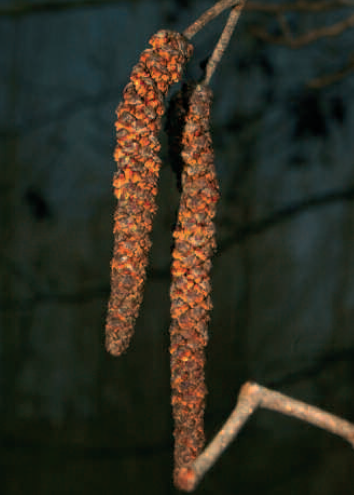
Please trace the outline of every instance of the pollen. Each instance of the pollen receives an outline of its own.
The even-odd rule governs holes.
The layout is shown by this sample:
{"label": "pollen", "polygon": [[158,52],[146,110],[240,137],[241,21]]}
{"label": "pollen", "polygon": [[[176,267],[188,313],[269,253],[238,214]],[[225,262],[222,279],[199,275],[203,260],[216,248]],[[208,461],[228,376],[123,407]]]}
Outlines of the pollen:
{"label": "pollen", "polygon": [[175,242],[172,254],[171,310],[170,342],[172,404],[174,423],[175,451],[174,455],[175,461],[174,479],[178,488],[179,473],[193,462],[203,449],[204,443],[204,413],[206,393],[204,370],[205,362],[205,349],[208,339],[208,330],[209,314],[212,307],[210,295],[211,288],[210,279],[211,258],[216,246],[213,219],[216,212],[216,203],[219,193],[209,126],[211,99],[211,90],[205,86],[193,84],[183,87],[171,104],[174,113],[170,117],[171,122],[176,122],[175,127],[170,126],[169,140],[172,150],[171,155],[179,159],[177,166],[182,167],[181,185],[182,190],[176,227],[173,235]]}
{"label": "pollen", "polygon": [[151,47],[143,52],[137,65],[133,68],[130,80],[123,92],[123,100],[116,109],[117,120],[115,125],[117,141],[114,156],[118,169],[113,178],[114,193],[118,200],[114,218],[114,236],[113,257],[111,265],[111,289],[106,322],[106,348],[112,355],[121,355],[127,348],[133,334],[135,321],[138,315],[141,302],[150,245],[149,237],[156,208],[155,199],[157,192],[157,183],[161,162],[158,154],[160,147],[158,136],[161,126],[161,118],[164,112],[164,99],[171,84],[180,80],[184,66],[192,54],[192,46],[186,38],[177,32],[162,30],[155,34],[150,40]]}

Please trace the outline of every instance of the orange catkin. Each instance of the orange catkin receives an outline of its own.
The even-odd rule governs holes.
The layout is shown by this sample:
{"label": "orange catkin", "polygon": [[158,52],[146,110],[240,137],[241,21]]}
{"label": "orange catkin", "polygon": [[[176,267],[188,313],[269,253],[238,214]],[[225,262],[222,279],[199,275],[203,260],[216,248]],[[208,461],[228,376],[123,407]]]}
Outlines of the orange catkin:
{"label": "orange catkin", "polygon": [[174,422],[175,452],[175,466],[174,477],[176,486],[180,488],[178,478],[181,469],[187,467],[200,453],[204,445],[204,412],[206,391],[204,371],[205,359],[204,350],[208,340],[207,326],[210,318],[209,313],[212,307],[210,296],[211,287],[209,274],[211,267],[211,257],[216,246],[213,220],[219,195],[219,191],[214,164],[214,158],[209,127],[211,98],[212,94],[209,88],[203,85],[192,85],[184,88],[173,104],[176,114],[176,120],[183,130],[180,138],[174,136],[171,143],[176,151],[180,146],[183,167],[181,180],[182,192],[176,228],[174,232],[175,246],[172,254],[171,315],[170,338],[172,403]]}
{"label": "orange catkin", "polygon": [[123,101],[116,110],[117,118],[116,125],[117,143],[114,155],[118,169],[114,176],[113,184],[118,203],[114,216],[114,241],[113,258],[111,264],[111,290],[106,325],[106,348],[112,355],[119,355],[127,349],[132,335],[142,298],[142,292],[150,244],[149,235],[155,210],[155,196],[157,192],[157,182],[161,161],[157,154],[161,148],[157,138],[161,125],[161,118],[164,112],[164,98],[171,84],[180,80],[184,65],[192,53],[192,46],[184,36],[176,32],[161,30],[150,39],[151,49],[146,49],[142,54],[138,63],[133,69],[130,80],[123,93]]}

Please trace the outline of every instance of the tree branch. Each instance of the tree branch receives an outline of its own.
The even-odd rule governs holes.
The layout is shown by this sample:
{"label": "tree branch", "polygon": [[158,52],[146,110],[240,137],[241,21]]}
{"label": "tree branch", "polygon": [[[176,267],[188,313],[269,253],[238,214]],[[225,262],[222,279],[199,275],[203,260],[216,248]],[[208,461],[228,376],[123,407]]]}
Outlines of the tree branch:
{"label": "tree branch", "polygon": [[210,80],[228,45],[238,21],[243,7],[244,7],[244,1],[242,0],[239,6],[233,8],[230,14],[227,22],[223,31],[213,52],[211,57],[208,62],[206,68],[206,74],[203,83],[207,85],[210,83]]}
{"label": "tree branch", "polygon": [[346,8],[350,8],[354,6],[354,0],[320,0],[316,1],[306,0],[298,0],[300,1],[284,2],[279,4],[277,3],[266,3],[254,1],[249,1],[245,7],[245,11],[255,11],[270,14],[274,14],[292,12],[321,12]]}
{"label": "tree branch", "polygon": [[[33,15],[51,12],[65,12],[69,10],[77,10],[87,8],[97,8],[99,9],[121,4],[121,0],[66,0],[61,1],[53,0],[33,3],[26,1],[16,3],[15,5],[11,4],[0,7],[0,16],[5,17],[19,17],[29,15]],[[248,11],[257,11],[269,14],[275,14],[281,12],[317,12],[333,10],[343,8],[350,8],[354,6],[353,0],[321,0],[317,1],[303,0],[292,2],[285,2],[281,4],[274,3],[250,2],[244,9]],[[238,4],[240,0],[228,0],[226,6],[221,9],[219,13]]]}
{"label": "tree branch", "polygon": [[211,21],[219,15],[225,10],[240,3],[240,0],[221,0],[218,2],[205,12],[191,25],[186,29],[185,29],[183,33],[189,40],[193,37],[204,27]]}
{"label": "tree branch", "polygon": [[311,79],[307,84],[308,87],[312,89],[320,89],[325,87],[336,83],[341,81],[350,74],[354,72],[354,52],[350,57],[349,61],[340,70],[328,74],[324,74],[315,78]]}
{"label": "tree branch", "polygon": [[340,21],[329,26],[325,26],[313,29],[297,37],[289,36],[289,32],[285,32],[283,36],[276,36],[269,34],[266,30],[255,27],[251,29],[252,33],[263,40],[274,44],[285,45],[291,48],[299,48],[325,37],[334,37],[338,36],[348,29],[354,27],[354,13],[348,17]]}
{"label": "tree branch", "polygon": [[269,229],[287,221],[294,217],[306,212],[335,203],[354,200],[354,186],[350,187],[326,192],[320,194],[316,194],[306,199],[295,202],[277,210],[263,219],[251,221],[245,225],[235,228],[235,233],[221,242],[217,251],[214,257],[219,256],[226,250],[231,247],[236,243],[240,243],[255,235],[261,234]]}
{"label": "tree branch", "polygon": [[348,442],[354,449],[354,424],[340,418],[323,410],[251,382],[246,382],[241,388],[236,406],[226,422],[216,436],[197,459],[189,466],[184,468],[180,471],[179,486],[184,490],[189,492],[194,490],[200,481],[238,434],[243,426],[256,409],[261,408],[272,410],[304,421],[341,437]]}

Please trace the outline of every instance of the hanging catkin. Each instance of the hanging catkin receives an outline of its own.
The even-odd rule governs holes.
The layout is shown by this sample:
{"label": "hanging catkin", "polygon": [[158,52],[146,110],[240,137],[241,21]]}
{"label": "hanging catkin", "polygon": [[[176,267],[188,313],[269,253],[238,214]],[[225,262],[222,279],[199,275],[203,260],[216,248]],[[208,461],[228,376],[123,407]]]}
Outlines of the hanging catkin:
{"label": "hanging catkin", "polygon": [[130,341],[142,298],[142,292],[149,249],[151,244],[149,236],[152,226],[152,221],[156,208],[154,199],[157,191],[157,182],[161,161],[157,154],[161,148],[157,138],[161,125],[161,117],[164,112],[164,98],[170,85],[180,80],[184,65],[192,53],[192,46],[184,36],[176,32],[161,30],[148,41],[153,47],[142,52],[139,63],[133,68],[130,80],[124,91],[123,101],[116,110],[117,118],[116,124],[117,142],[114,157],[117,163],[118,169],[114,176],[113,186],[118,202],[114,217],[114,247],[111,265],[111,295],[109,300],[106,327],[106,348],[112,355],[119,355],[125,351]]}
{"label": "hanging catkin", "polygon": [[[219,192],[214,165],[214,158],[209,128],[211,97],[210,89],[202,85],[184,88],[184,94],[180,93],[174,105],[177,110],[177,119],[184,125],[180,141],[183,163],[181,199],[176,228],[174,232],[175,246],[172,254],[171,315],[170,338],[172,403],[174,422],[175,452],[175,466],[174,477],[176,485],[179,486],[178,476],[181,469],[187,467],[200,453],[204,444],[204,413],[206,390],[204,372],[205,356],[204,349],[208,340],[207,328],[211,306],[209,273],[211,268],[211,256],[216,246],[214,220]],[[176,149],[180,146],[176,137],[174,142]]]}

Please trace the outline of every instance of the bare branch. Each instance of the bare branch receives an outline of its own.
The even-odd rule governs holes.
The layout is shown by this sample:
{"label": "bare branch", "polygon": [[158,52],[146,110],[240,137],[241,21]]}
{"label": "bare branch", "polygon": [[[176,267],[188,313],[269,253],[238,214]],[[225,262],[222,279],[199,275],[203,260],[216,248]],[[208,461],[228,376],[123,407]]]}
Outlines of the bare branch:
{"label": "bare branch", "polygon": [[241,388],[236,406],[226,422],[216,436],[197,459],[189,466],[180,471],[179,485],[186,491],[193,491],[206,473],[215,463],[228,446],[237,436],[242,427],[257,408],[269,409],[304,421],[341,437],[354,447],[354,424],[340,418],[323,410],[251,382],[246,382]]}
{"label": "bare branch", "polygon": [[252,221],[243,226],[235,227],[235,233],[225,238],[219,243],[219,247],[214,257],[220,256],[228,249],[239,243],[243,242],[253,236],[259,234],[297,217],[305,212],[312,211],[316,209],[340,202],[354,201],[354,187],[352,184],[350,187],[326,192],[314,195],[306,199],[294,202],[278,209],[263,219]]}
{"label": "bare branch", "polygon": [[270,14],[274,14],[290,12],[321,12],[345,8],[349,8],[354,6],[353,0],[320,0],[316,1],[306,0],[298,0],[300,1],[284,2],[280,4],[276,3],[250,2],[245,6],[245,10],[250,11],[256,11]]}
{"label": "bare branch", "polygon": [[319,89],[336,83],[341,81],[350,74],[354,72],[354,52],[350,58],[350,59],[341,70],[327,74],[314,78],[307,83],[307,86],[312,89]]}
{"label": "bare branch", "polygon": [[[284,36],[273,36],[264,29],[253,28],[251,32],[265,41],[288,46],[292,48],[298,48],[304,46],[324,37],[336,37],[354,26],[354,14],[350,15],[341,21],[328,26],[323,26],[296,37],[292,33],[289,25],[283,14],[287,12],[323,12],[335,9],[349,8],[354,6],[354,0],[320,0],[316,2],[305,0],[301,0],[279,4],[270,3],[266,4],[259,2],[249,2],[244,6],[242,1],[233,0],[221,0],[206,12],[184,31],[186,37],[191,38],[209,22],[215,18],[226,9],[234,6],[234,14],[230,16],[228,23],[215,49],[207,67],[205,83],[209,82],[212,75],[225,50],[242,9],[276,15],[282,30]],[[321,87],[331,84],[340,80],[352,71],[351,64],[350,67],[345,67],[343,71],[311,81],[308,86],[315,88]]]}
{"label": "bare branch", "polygon": [[[319,12],[341,8],[349,7],[354,5],[353,0],[347,0],[321,1],[315,2],[299,0],[300,1],[280,4],[273,3],[265,4],[262,2],[248,2],[245,7],[245,10],[261,12],[269,14],[276,14],[288,12]],[[239,0],[221,0],[205,12],[190,26],[184,31],[184,35],[189,39],[196,35],[200,30],[224,11],[229,8],[234,7],[243,8],[243,2]]]}
{"label": "bare branch", "polygon": [[183,34],[189,39],[196,35],[201,29],[214,19],[225,10],[231,7],[241,3],[242,6],[240,7],[241,9],[244,3],[239,0],[221,0],[212,7],[205,12],[191,25],[186,29]]}
{"label": "bare branch", "polygon": [[212,76],[226,49],[230,41],[232,35],[239,19],[242,9],[244,6],[244,1],[241,2],[239,6],[233,8],[230,14],[227,22],[223,31],[213,52],[211,57],[208,62],[206,69],[206,75],[203,83],[208,85]]}
{"label": "bare branch", "polygon": [[[32,3],[28,1],[19,2],[14,5],[13,3],[0,7],[0,16],[7,17],[17,17],[40,14],[50,12],[64,12],[69,10],[73,10],[89,8],[104,8],[120,4],[122,0],[73,0],[59,1],[55,0],[51,1],[45,1]],[[257,11],[270,14],[275,14],[281,12],[316,12],[327,11],[342,8],[349,8],[354,6],[353,0],[320,0],[316,2],[308,0],[300,0],[293,2],[285,2],[281,4],[273,3],[253,2],[249,2],[245,9],[249,11]],[[226,6],[222,8],[219,13],[238,4],[240,0],[228,0],[226,5],[226,0],[217,4],[225,3]],[[216,14],[209,19],[211,20],[219,14]]]}
{"label": "bare branch", "polygon": [[335,37],[341,34],[348,29],[354,27],[354,13],[348,17],[340,21],[329,26],[325,26],[309,31],[306,33],[295,38],[293,37],[289,37],[286,33],[282,36],[273,36],[263,29],[257,28],[252,28],[251,32],[263,40],[271,43],[289,46],[292,48],[299,48],[325,37]]}

